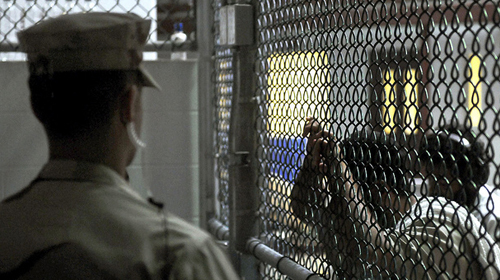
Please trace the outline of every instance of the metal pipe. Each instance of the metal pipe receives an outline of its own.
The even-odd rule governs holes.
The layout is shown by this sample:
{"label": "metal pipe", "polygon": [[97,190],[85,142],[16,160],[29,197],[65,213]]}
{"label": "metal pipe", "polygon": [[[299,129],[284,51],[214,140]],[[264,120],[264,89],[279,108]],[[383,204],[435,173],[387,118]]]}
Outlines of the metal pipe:
{"label": "metal pipe", "polygon": [[218,220],[214,218],[213,218],[208,221],[208,231],[212,234],[219,240],[225,240],[223,241],[229,240],[229,228],[223,224]]}
{"label": "metal pipe", "polygon": [[324,280],[326,279],[314,273],[300,265],[288,257],[284,256],[267,246],[260,240],[255,238],[251,238],[251,239],[247,241],[247,250],[253,254],[256,258],[265,263],[270,265],[275,268],[281,273],[295,280]]}
{"label": "metal pipe", "polygon": [[256,146],[256,135],[254,127],[255,122],[256,104],[253,97],[255,84],[253,78],[253,69],[254,47],[241,47],[235,48],[233,53],[234,77],[234,91],[231,109],[231,119],[229,135],[229,177],[230,191],[229,195],[230,205],[230,219],[229,223],[230,233],[230,247],[235,251],[244,252],[246,248],[246,241],[251,237],[256,235],[256,230],[255,226],[257,202],[256,171],[254,157]]}
{"label": "metal pipe", "polygon": [[199,191],[200,207],[199,205],[200,225],[203,228],[207,228],[208,219],[215,216],[215,198],[214,160],[212,155],[215,153],[212,140],[214,136],[213,127],[214,106],[212,98],[215,96],[213,82],[211,78],[214,67],[213,53],[214,51],[214,37],[212,33],[212,28],[214,23],[213,14],[204,11],[211,11],[211,6],[210,1],[196,1],[196,19],[197,24],[196,39],[198,46],[198,89],[199,115],[198,119],[199,125],[199,167],[200,184]]}

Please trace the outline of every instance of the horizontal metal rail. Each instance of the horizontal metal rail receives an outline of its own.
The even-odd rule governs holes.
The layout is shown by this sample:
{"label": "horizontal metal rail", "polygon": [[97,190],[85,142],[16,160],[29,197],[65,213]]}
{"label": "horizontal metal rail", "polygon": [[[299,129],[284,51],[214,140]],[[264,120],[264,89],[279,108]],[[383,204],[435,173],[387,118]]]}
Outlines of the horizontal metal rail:
{"label": "horizontal metal rail", "polygon": [[265,263],[270,265],[275,268],[281,273],[290,277],[295,280],[324,280],[326,279],[314,273],[300,265],[291,259],[275,251],[266,245],[260,240],[255,238],[251,238],[247,243],[247,250],[253,254],[256,258]]}
{"label": "horizontal metal rail", "polygon": [[[256,258],[266,264],[270,265],[278,270],[279,272],[288,276],[295,280],[325,280],[324,278],[314,273],[293,261],[293,260],[275,251],[266,245],[260,240],[256,238],[252,238],[247,241],[247,250]],[[208,231],[214,235],[219,240],[229,240],[229,228],[216,219],[213,218],[208,221]]]}
{"label": "horizontal metal rail", "polygon": [[208,221],[208,231],[212,234],[219,240],[225,240],[223,241],[229,240],[229,228],[223,224],[218,220],[214,218],[213,218]]}

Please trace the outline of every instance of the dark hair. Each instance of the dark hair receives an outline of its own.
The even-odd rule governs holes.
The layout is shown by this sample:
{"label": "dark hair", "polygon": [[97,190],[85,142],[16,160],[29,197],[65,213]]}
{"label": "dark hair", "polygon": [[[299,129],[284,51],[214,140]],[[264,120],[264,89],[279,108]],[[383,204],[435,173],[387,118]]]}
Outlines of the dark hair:
{"label": "dark hair", "polygon": [[86,134],[93,130],[109,125],[112,114],[118,107],[121,96],[129,83],[136,83],[138,74],[134,71],[108,70],[100,70],[98,71],[80,71],[55,73],[50,76],[46,75],[31,75],[29,79],[29,85],[31,92],[31,106],[37,118],[44,126],[49,137],[61,138],[72,137]]}
{"label": "dark hair", "polygon": [[382,132],[364,130],[362,131],[357,131],[351,135],[352,136],[341,143],[344,158],[355,180],[364,184],[373,184],[376,182],[384,181],[390,188],[398,190],[407,190],[408,182],[406,178],[407,169],[406,168],[407,154],[405,150],[398,147],[393,138]]}
{"label": "dark hair", "polygon": [[395,224],[394,216],[390,210],[385,209],[382,205],[383,203],[375,192],[381,193],[386,192],[387,187],[399,195],[407,196],[410,194],[407,176],[408,171],[406,165],[408,161],[406,151],[398,146],[393,138],[383,132],[364,130],[362,131],[357,131],[341,143],[342,151],[343,156],[354,179],[359,186],[363,188],[364,192],[364,198],[375,215],[380,225],[384,227],[389,227]]}
{"label": "dark hair", "polygon": [[424,136],[419,152],[419,158],[425,166],[430,163],[434,166],[444,164],[450,171],[453,176],[459,179],[463,187],[463,192],[458,193],[453,199],[465,206],[472,206],[477,196],[480,187],[487,182],[489,175],[489,161],[482,142],[478,141],[476,136],[471,131],[459,126],[443,126],[438,131]]}

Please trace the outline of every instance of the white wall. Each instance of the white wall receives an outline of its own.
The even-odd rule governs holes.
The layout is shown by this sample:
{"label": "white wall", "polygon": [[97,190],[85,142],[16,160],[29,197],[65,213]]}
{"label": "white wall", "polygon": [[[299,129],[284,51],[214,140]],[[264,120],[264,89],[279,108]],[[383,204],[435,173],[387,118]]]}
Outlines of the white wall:
{"label": "white wall", "polygon": [[[162,92],[146,89],[144,93],[144,115],[142,137],[148,146],[139,153],[129,169],[132,186],[145,195],[145,187],[149,186],[157,199],[164,202],[167,209],[196,224],[199,222],[199,206],[198,113],[197,61],[193,60],[187,61],[147,61],[146,66],[162,87]],[[28,74],[25,62],[0,62],[0,94],[1,98],[0,111],[0,198],[10,195],[26,186],[36,175],[47,159],[47,143],[42,127],[31,113],[27,83]]]}
{"label": "white wall", "polygon": [[0,107],[0,194],[4,197],[15,192],[30,182],[38,172],[41,165],[47,160],[47,148],[45,135],[41,126],[32,114],[29,103],[29,94],[27,84],[28,75],[25,63],[19,62],[0,62],[0,94],[1,98]]}
{"label": "white wall", "polygon": [[146,67],[162,87],[162,93],[148,88],[146,93],[144,106],[145,110],[142,135],[148,146],[143,150],[141,163],[144,179],[144,183],[150,186],[154,195],[165,202],[167,209],[197,224],[199,220],[199,163],[198,116],[199,112],[198,101],[198,64],[195,60],[179,61],[172,61],[168,60],[164,62],[147,62]]}

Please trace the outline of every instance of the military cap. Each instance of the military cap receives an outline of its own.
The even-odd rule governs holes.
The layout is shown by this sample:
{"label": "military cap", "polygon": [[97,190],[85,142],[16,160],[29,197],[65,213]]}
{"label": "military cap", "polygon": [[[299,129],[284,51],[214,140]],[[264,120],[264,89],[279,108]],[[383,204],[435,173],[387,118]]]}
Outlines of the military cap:
{"label": "military cap", "polygon": [[153,87],[160,88],[157,83],[142,65],[142,52],[148,36],[151,24],[151,20],[146,20],[134,14],[93,12],[93,13],[68,14],[43,21],[22,31],[17,34],[19,39],[21,49],[27,54],[31,74],[36,75],[50,74],[56,72],[96,70],[138,70],[142,77],[143,85]]}

